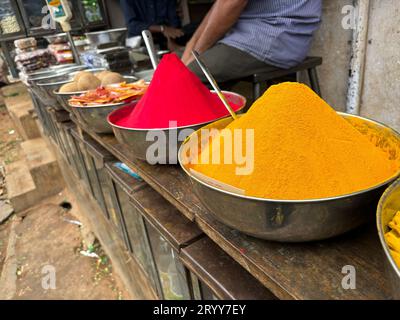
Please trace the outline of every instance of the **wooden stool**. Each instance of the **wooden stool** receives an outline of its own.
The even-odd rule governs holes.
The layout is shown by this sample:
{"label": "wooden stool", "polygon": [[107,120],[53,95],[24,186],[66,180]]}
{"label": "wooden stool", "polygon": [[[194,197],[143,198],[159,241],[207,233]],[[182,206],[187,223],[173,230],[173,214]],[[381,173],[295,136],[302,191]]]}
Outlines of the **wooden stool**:
{"label": "wooden stool", "polygon": [[261,84],[278,78],[294,74],[298,75],[299,71],[307,71],[311,87],[320,97],[321,93],[316,67],[322,64],[322,57],[307,57],[302,63],[292,68],[288,69],[283,69],[275,67],[270,66],[266,66],[265,70],[252,75],[252,76],[241,79],[239,81],[251,82],[253,85],[253,96],[254,100],[258,99],[261,95]]}

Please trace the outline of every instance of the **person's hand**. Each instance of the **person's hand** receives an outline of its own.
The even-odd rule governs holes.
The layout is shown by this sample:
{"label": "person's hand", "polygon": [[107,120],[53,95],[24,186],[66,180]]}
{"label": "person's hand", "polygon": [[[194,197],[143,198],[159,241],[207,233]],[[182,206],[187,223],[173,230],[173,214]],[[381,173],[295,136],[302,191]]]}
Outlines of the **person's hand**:
{"label": "person's hand", "polygon": [[194,48],[194,43],[193,41],[189,41],[187,44],[184,52],[181,59],[183,63],[187,66],[192,62],[193,62],[194,58],[192,52],[192,51]]}
{"label": "person's hand", "polygon": [[182,62],[187,66],[191,64],[194,60],[194,58],[192,54],[190,52],[190,56],[189,54],[183,56],[182,58]]}
{"label": "person's hand", "polygon": [[168,50],[172,52],[177,52],[175,53],[182,52],[183,54],[184,48],[184,47],[178,45],[173,39],[169,38],[168,38],[167,42],[168,46]]}
{"label": "person's hand", "polygon": [[175,39],[183,36],[184,34],[182,30],[173,27],[165,26],[164,28],[163,35],[167,38],[171,39]]}

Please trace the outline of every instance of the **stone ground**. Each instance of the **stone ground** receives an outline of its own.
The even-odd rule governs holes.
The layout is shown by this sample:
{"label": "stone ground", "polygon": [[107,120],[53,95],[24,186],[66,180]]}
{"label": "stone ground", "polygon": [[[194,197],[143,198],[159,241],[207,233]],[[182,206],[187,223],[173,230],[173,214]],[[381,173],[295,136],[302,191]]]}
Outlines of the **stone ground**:
{"label": "stone ground", "polygon": [[[105,299],[109,300],[118,299],[130,299],[117,275],[113,273],[112,265],[99,244],[90,233],[80,226],[77,220],[79,213],[72,197],[66,189],[58,195],[47,199],[22,213],[12,215],[4,222],[0,224],[0,299]],[[7,204],[7,193],[4,183],[4,173],[2,169],[4,165],[21,159],[20,140],[7,113],[5,107],[0,107],[0,213],[6,211],[1,206]],[[68,205],[60,206],[63,202]]]}

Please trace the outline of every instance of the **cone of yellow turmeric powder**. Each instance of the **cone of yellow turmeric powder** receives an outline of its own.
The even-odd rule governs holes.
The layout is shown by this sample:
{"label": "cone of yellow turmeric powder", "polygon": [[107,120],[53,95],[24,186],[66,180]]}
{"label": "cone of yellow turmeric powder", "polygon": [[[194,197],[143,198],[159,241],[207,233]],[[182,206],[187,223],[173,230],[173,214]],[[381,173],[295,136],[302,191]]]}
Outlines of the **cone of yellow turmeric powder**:
{"label": "cone of yellow turmeric powder", "polygon": [[[400,164],[389,159],[389,155],[372,143],[309,88],[302,84],[289,82],[270,87],[261,98],[257,100],[246,114],[231,123],[211,140],[207,147],[202,151],[197,163],[190,164],[191,169],[211,178],[242,190],[248,196],[280,200],[303,200],[329,198],[349,194],[375,186],[387,180],[397,173]],[[253,144],[254,160],[251,172],[238,174],[237,165],[226,160],[225,137],[227,132],[237,139],[235,133],[242,131],[245,137],[244,130],[254,132]],[[209,159],[217,149],[220,155],[220,163],[214,163]],[[251,143],[242,137],[243,144]]]}

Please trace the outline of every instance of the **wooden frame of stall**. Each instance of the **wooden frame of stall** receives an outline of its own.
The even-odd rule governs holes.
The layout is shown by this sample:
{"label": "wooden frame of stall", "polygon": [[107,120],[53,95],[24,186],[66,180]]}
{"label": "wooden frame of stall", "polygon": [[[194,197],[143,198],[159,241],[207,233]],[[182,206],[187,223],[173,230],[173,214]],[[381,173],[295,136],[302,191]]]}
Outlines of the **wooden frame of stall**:
{"label": "wooden frame of stall", "polygon": [[[89,197],[91,206],[98,210],[87,209],[95,232],[113,261],[117,265],[128,288],[139,298],[216,299],[390,299],[390,287],[384,273],[383,256],[373,222],[347,234],[330,240],[299,244],[288,244],[265,241],[247,236],[225,226],[214,219],[191,191],[190,182],[178,166],[153,166],[135,159],[130,150],[119,144],[113,135],[99,135],[79,123],[77,119],[65,112],[52,110],[35,103],[45,133],[56,147],[69,186],[84,203]],[[346,289],[341,285],[346,275],[345,267],[350,265],[356,269],[356,289]],[[143,181],[115,167],[120,161],[140,176]],[[108,190],[101,192],[102,186],[108,186]],[[108,193],[112,199],[105,200]]]}
{"label": "wooden frame of stall", "polygon": [[42,124],[44,134],[51,143],[57,155],[68,186],[78,200],[100,242],[118,270],[133,297],[145,299],[274,299],[276,298],[245,270],[207,237],[194,222],[181,215],[180,212],[144,181],[117,168],[118,159],[69,119],[68,113],[45,107],[34,98],[36,111]]}

